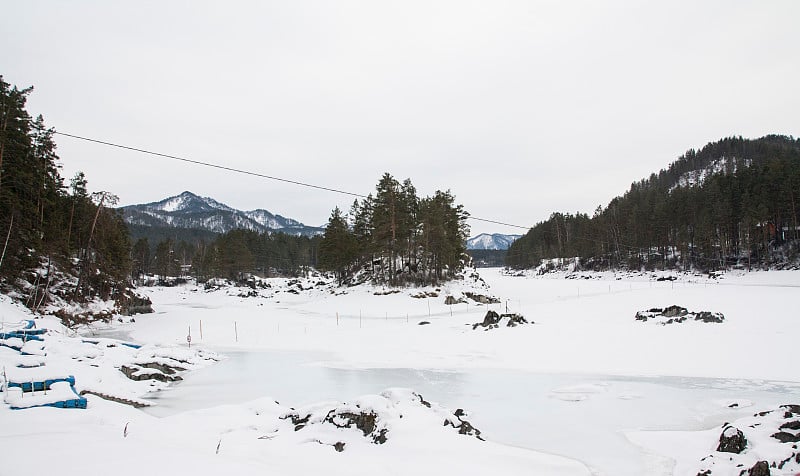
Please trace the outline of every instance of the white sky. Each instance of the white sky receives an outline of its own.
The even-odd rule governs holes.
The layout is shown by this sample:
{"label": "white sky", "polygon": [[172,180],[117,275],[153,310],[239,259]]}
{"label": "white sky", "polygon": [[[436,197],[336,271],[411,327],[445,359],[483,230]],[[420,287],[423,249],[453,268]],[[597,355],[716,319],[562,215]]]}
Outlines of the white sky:
{"label": "white sky", "polygon": [[[800,1],[781,1],[456,1],[122,2],[9,1],[0,17],[0,72],[10,84],[35,86],[28,109],[59,131],[360,193],[370,193],[384,171],[413,181],[422,196],[449,188],[472,215],[528,226],[547,218],[552,211],[590,212],[627,190],[629,184],[665,167],[688,149],[735,134],[753,138],[772,133],[800,136]],[[240,209],[263,208],[316,226],[325,223],[334,205],[348,210],[353,198],[118,150],[57,136],[65,179],[82,169],[87,175],[90,189],[116,192],[122,205],[155,201],[188,190]],[[511,228],[471,221],[473,235],[482,232],[520,232]]]}

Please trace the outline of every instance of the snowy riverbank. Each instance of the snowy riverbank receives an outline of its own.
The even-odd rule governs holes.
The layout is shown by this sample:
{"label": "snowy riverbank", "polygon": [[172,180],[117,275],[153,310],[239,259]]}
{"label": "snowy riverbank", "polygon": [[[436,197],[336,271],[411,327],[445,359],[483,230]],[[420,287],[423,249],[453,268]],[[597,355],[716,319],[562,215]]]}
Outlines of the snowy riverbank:
{"label": "snowy riverbank", "polygon": [[[405,289],[398,293],[368,286],[339,289],[319,280],[268,280],[269,287],[204,289],[193,285],[140,289],[152,299],[157,313],[83,330],[84,337],[73,337],[50,318],[36,319],[37,326],[51,328],[46,341],[47,367],[76,375],[76,390],[112,391],[156,406],[140,410],[88,394],[87,410],[0,409],[0,448],[29,458],[41,451],[72,460],[61,472],[78,474],[143,455],[115,471],[121,474],[192,472],[211,475],[219,469],[290,475],[324,471],[328,474],[427,474],[457,468],[460,473],[539,474],[696,474],[701,466],[696,454],[714,452],[722,423],[800,400],[800,385],[793,356],[799,324],[791,309],[800,284],[800,272],[731,273],[714,278],[693,275],[586,273],[569,275],[507,276],[496,270],[481,270],[488,287],[477,281],[446,284],[437,289]],[[319,426],[295,432],[283,417],[295,407],[330,401],[377,404],[390,435],[385,444],[373,445],[361,430]],[[664,326],[635,320],[637,311],[674,305],[724,314],[723,323],[689,321]],[[151,373],[154,362],[175,365],[175,361],[193,362],[194,371],[180,371],[183,383],[129,380],[120,370],[123,365],[140,364],[139,371]],[[453,413],[463,407],[470,423],[481,430],[485,442],[451,431],[439,432],[441,415]],[[532,324],[486,330],[472,328],[490,310],[522,313]],[[417,405],[405,390],[383,395],[391,387],[410,387],[439,410]],[[22,310],[2,301],[5,323],[28,318]],[[0,350],[3,366],[17,368],[18,352]],[[674,441],[662,436],[679,430],[695,436]],[[134,349],[109,338],[122,336],[145,347]],[[499,303],[483,304],[466,293],[498,298]],[[218,352],[230,358],[209,367]],[[341,454],[330,445],[346,443]]]}

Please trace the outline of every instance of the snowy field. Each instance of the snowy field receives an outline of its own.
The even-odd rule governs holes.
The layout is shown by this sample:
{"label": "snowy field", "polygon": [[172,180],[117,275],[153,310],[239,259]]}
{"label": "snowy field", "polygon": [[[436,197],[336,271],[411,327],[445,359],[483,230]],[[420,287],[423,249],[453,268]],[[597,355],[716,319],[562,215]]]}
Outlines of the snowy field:
{"label": "snowy field", "polygon": [[[480,272],[486,284],[470,279],[436,288],[408,288],[396,293],[379,287],[334,288],[323,279],[268,280],[269,287],[253,289],[224,286],[210,290],[192,285],[139,289],[152,298],[156,312],[81,329],[78,336],[50,318],[36,319],[36,328],[49,328],[42,341],[17,342],[9,334],[4,341],[23,350],[0,346],[0,361],[10,382],[75,376],[74,390],[87,398],[87,409],[30,408],[12,411],[11,406],[50,401],[59,389],[29,393],[7,389],[0,411],[0,454],[16,456],[0,461],[0,474],[18,474],[44,462],[63,474],[214,474],[231,470],[246,474],[402,475],[409,474],[695,475],[707,468],[714,474],[738,474],[761,459],[782,460],[798,451],[790,443],[778,444],[765,428],[782,424],[783,411],[756,418],[752,415],[800,402],[800,370],[798,362],[800,271],[729,273],[716,278],[689,274],[592,273],[508,276],[492,268]],[[637,312],[673,306],[725,315],[723,322],[651,320],[636,320]],[[746,430],[751,445],[740,455],[715,452],[725,423],[740,422],[765,431]],[[532,324],[472,329],[489,311],[520,313]],[[30,316],[6,300],[0,302],[4,333],[21,328]],[[800,469],[793,459],[770,474],[796,475]],[[483,304],[465,296],[468,292],[498,298],[499,303]],[[174,370],[184,380],[168,382]],[[445,305],[447,295],[462,303]]]}

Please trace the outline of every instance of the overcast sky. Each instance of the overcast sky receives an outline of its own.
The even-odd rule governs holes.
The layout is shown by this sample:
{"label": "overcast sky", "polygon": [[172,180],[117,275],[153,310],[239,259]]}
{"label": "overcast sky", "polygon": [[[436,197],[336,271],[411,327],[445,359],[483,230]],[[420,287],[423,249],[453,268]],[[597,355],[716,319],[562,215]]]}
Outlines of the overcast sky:
{"label": "overcast sky", "polygon": [[[753,138],[772,133],[800,136],[800,1],[464,1],[268,1],[255,2],[131,1],[9,1],[0,17],[0,72],[8,83],[35,87],[27,108],[59,131],[363,194],[371,192],[384,171],[401,180],[411,178],[421,196],[448,188],[473,216],[529,226],[557,211],[590,213],[640,179],[665,167],[687,150],[733,134]],[[240,209],[263,208],[316,226],[325,223],[334,205],[347,210],[354,198],[200,167],[56,136],[65,179],[80,170],[87,174],[90,189],[116,192],[122,205],[151,202],[188,190]],[[471,221],[472,231],[514,233],[512,228]]]}

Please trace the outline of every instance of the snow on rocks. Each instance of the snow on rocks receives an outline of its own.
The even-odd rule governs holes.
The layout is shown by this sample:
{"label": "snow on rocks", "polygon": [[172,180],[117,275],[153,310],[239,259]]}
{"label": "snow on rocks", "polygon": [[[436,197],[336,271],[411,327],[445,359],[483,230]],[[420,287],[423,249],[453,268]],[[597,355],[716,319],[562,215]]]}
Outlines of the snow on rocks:
{"label": "snow on rocks", "polygon": [[483,326],[484,330],[496,329],[502,326],[507,327],[515,327],[522,324],[528,324],[529,322],[521,315],[514,313],[498,314],[497,312],[490,310],[486,314],[482,322],[474,323],[472,326],[473,330]]}
{"label": "snow on rocks", "polygon": [[[97,337],[83,337],[75,331],[66,327],[54,316],[34,316],[28,310],[12,306],[7,302],[1,302],[4,317],[21,317],[18,321],[2,324],[6,333],[21,336],[3,340],[4,346],[0,346],[0,367],[4,370],[0,379],[7,394],[6,402],[13,408],[25,408],[44,405],[71,408],[84,408],[87,400],[78,394],[94,394],[113,401],[142,403],[141,397],[154,390],[166,387],[168,381],[178,379],[177,373],[207,365],[217,360],[216,354],[198,348],[189,349],[178,346],[143,346],[122,340]],[[154,383],[152,374],[171,376]],[[130,369],[131,377],[137,377],[135,382],[124,375],[126,368]],[[58,381],[68,381],[68,388],[64,388]],[[25,322],[29,328],[23,329]]]}
{"label": "snow on rocks", "polygon": [[800,450],[798,446],[800,439],[800,405],[783,405],[775,409],[764,411],[723,426],[716,452],[702,458],[697,472],[697,476],[728,475],[746,475],[750,476],[779,475],[794,475],[800,473]]}
{"label": "snow on rocks", "polygon": [[467,291],[463,293],[466,297],[478,303],[483,304],[497,304],[501,302],[497,297],[493,296],[480,294]]}
{"label": "snow on rocks", "polygon": [[648,322],[646,321],[654,322],[661,325],[666,325],[676,323],[681,323],[690,320],[698,321],[708,323],[720,323],[724,321],[724,317],[722,313],[705,311],[695,312],[689,312],[686,308],[675,305],[664,308],[652,308],[646,311],[640,311],[636,313],[635,319],[638,321]]}
{"label": "snow on rocks", "polygon": [[147,347],[137,354],[134,362],[120,367],[120,371],[128,378],[135,381],[148,380],[156,380],[162,382],[172,382],[182,380],[180,372],[200,367],[208,363],[216,362],[218,358],[213,354],[200,349],[193,351],[187,349],[173,348]]}
{"label": "snow on rocks", "polygon": [[742,431],[735,427],[731,426],[726,426],[720,436],[720,440],[717,449],[718,452],[722,452],[739,454],[744,451],[747,446],[747,440]]}
{"label": "snow on rocks", "polygon": [[408,389],[389,389],[378,395],[361,396],[352,403],[328,403],[316,404],[286,413],[280,419],[291,421],[295,432],[312,429],[305,433],[310,433],[315,441],[332,446],[338,452],[344,451],[349,441],[358,434],[373,444],[384,444],[389,440],[396,428],[402,427],[409,420],[408,414],[422,419],[432,432],[442,426],[456,429],[460,435],[473,436],[481,440],[480,431],[473,427],[471,423],[463,418],[467,414],[461,409],[451,411],[426,401],[422,396]]}

